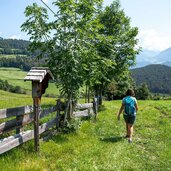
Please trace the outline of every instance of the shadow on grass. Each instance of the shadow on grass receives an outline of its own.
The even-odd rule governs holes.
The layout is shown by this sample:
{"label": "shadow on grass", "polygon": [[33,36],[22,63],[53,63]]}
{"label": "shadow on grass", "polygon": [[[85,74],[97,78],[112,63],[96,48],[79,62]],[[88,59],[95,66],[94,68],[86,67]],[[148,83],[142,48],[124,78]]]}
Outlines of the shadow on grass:
{"label": "shadow on grass", "polygon": [[115,137],[110,137],[100,138],[101,141],[109,143],[107,142],[110,142],[115,143],[122,140],[124,138],[122,137],[117,136]]}
{"label": "shadow on grass", "polygon": [[56,135],[52,137],[52,139],[55,143],[62,144],[68,141],[68,139],[62,135],[60,134],[58,135]]}
{"label": "shadow on grass", "polygon": [[106,109],[107,108],[103,105],[99,105],[98,108],[98,112],[105,111]]}

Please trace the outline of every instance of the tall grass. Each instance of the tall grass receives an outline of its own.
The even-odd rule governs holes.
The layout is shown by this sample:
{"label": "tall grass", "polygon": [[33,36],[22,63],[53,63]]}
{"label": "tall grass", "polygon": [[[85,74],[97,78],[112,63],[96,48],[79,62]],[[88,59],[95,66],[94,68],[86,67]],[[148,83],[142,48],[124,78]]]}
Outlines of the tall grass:
{"label": "tall grass", "polygon": [[129,144],[123,136],[125,135],[125,125],[123,119],[119,122],[117,121],[116,116],[120,106],[121,101],[112,101],[108,102],[104,102],[104,106],[100,110],[98,114],[97,121],[91,120],[83,121],[81,128],[77,132],[68,134],[57,134],[47,141],[40,144],[40,154],[35,154],[33,150],[33,141],[28,142],[0,156],[0,166],[1,170],[41,170],[73,171],[81,170],[86,171],[102,170],[120,171],[131,170],[140,171],[144,170],[165,171],[171,170],[171,112],[170,101],[139,101],[139,109],[135,126],[133,143]]}

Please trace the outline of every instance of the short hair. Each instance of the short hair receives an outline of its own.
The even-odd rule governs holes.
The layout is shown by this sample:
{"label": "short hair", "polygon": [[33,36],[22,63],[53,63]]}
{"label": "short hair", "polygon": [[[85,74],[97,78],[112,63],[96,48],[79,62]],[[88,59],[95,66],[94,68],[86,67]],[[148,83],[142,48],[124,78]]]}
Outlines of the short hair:
{"label": "short hair", "polygon": [[134,90],[130,89],[128,89],[126,93],[126,96],[135,96]]}

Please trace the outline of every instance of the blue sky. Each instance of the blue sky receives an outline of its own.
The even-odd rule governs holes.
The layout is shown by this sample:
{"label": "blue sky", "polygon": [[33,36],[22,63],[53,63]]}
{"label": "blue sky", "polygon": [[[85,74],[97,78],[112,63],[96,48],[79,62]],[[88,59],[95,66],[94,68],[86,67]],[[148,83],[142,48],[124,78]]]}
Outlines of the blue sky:
{"label": "blue sky", "polygon": [[[145,49],[160,51],[165,49],[171,46],[171,24],[170,20],[171,16],[171,0],[162,0],[164,1],[158,0],[120,0],[121,6],[124,10],[127,16],[131,17],[131,25],[139,28],[139,33],[138,37],[140,41],[139,40],[139,45]],[[29,39],[25,33],[21,32],[20,26],[26,19],[24,15],[24,11],[27,5],[31,5],[33,2],[37,2],[38,4],[43,5],[40,0],[1,0],[0,11],[0,22],[1,20],[0,29],[0,37],[6,38]],[[112,0],[104,0],[104,5],[110,5],[112,2]],[[49,5],[50,5],[53,0],[43,0]]]}

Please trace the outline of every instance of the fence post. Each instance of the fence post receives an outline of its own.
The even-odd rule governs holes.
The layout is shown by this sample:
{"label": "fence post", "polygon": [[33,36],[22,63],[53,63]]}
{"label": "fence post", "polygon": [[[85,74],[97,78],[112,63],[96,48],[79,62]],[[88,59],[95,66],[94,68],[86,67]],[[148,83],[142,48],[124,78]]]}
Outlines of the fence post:
{"label": "fence post", "polygon": [[95,119],[96,121],[98,108],[97,98],[94,98],[93,101],[93,110],[95,115]]}
{"label": "fence post", "polygon": [[40,107],[41,98],[37,97],[33,98],[34,113],[34,147],[36,152],[39,152],[39,121]]}
{"label": "fence post", "polygon": [[57,108],[56,119],[56,129],[60,128],[59,127],[60,121],[61,116],[60,118],[60,111],[62,110],[61,107],[61,103],[60,99],[58,99],[56,104]]}
{"label": "fence post", "polygon": [[[16,121],[18,126],[19,123],[17,123],[21,120],[23,120],[23,116],[16,116]],[[22,128],[21,127],[17,127],[16,130],[16,134],[19,134],[22,130]]]}

